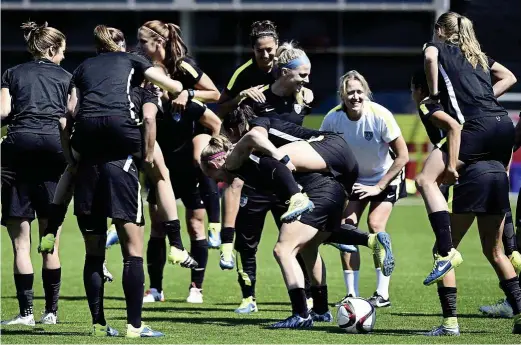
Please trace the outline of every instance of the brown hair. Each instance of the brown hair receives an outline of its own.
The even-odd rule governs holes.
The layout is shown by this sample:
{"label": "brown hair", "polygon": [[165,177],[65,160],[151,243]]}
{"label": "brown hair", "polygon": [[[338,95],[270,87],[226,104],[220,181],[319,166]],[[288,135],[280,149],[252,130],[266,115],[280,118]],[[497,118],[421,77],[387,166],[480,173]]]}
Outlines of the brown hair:
{"label": "brown hair", "polygon": [[275,24],[272,21],[266,20],[262,21],[256,21],[251,25],[250,40],[252,47],[256,44],[257,40],[263,37],[273,37],[276,43],[278,44],[279,38]]}
{"label": "brown hair", "polygon": [[36,58],[43,57],[50,48],[58,49],[66,39],[63,33],[55,28],[49,27],[47,22],[40,26],[33,22],[26,22],[21,25],[21,28],[24,32],[24,37],[27,44],[28,51]]}
{"label": "brown hair", "polygon": [[107,52],[114,52],[121,51],[121,48],[126,48],[125,38],[123,33],[118,29],[110,27],[103,25],[97,25],[94,30],[95,43],[98,53]]}
{"label": "brown hair", "polygon": [[454,12],[446,12],[439,17],[434,27],[441,29],[442,36],[450,43],[458,45],[465,57],[474,68],[479,64],[485,71],[489,71],[488,60],[485,54],[481,50],[481,48],[474,31],[472,22],[466,17]]}
{"label": "brown hair", "polygon": [[154,20],[147,22],[141,26],[138,32],[148,37],[152,37],[156,40],[165,41],[166,45],[165,49],[166,53],[164,64],[168,69],[170,76],[173,76],[177,69],[177,65],[180,60],[188,54],[188,49],[181,37],[181,30],[179,26],[171,23],[164,23],[158,20]]}

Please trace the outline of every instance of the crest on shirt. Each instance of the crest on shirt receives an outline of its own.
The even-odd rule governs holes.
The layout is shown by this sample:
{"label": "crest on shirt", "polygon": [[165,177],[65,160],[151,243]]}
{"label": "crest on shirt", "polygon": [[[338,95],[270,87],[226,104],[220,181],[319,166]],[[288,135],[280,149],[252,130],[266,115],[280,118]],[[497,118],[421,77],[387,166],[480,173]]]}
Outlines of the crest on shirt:
{"label": "crest on shirt", "polygon": [[373,132],[369,131],[364,131],[364,137],[367,141],[371,141],[373,137]]}
{"label": "crest on shirt", "polygon": [[302,105],[301,105],[297,103],[295,103],[294,106],[294,110],[296,114],[300,114],[302,110]]}
{"label": "crest on shirt", "polygon": [[246,205],[248,201],[248,197],[246,196],[241,196],[240,201],[240,207],[242,207],[246,206]]}

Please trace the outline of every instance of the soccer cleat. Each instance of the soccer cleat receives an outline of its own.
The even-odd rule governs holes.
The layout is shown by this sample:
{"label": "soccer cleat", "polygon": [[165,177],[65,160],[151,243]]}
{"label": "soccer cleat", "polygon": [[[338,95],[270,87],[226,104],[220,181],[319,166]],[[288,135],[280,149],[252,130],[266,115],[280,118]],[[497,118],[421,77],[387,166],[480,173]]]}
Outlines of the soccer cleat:
{"label": "soccer cleat", "polygon": [[242,314],[248,314],[253,313],[258,311],[257,305],[255,299],[251,296],[247,298],[243,298],[241,303],[239,307],[235,310],[235,313]]}
{"label": "soccer cleat", "polygon": [[225,252],[221,252],[220,257],[219,265],[222,270],[231,270],[234,268],[235,264],[235,262],[233,252],[229,253],[230,255],[225,254]]}
{"label": "soccer cleat", "polygon": [[389,307],[391,306],[391,303],[389,297],[388,299],[384,299],[381,295],[379,295],[376,291],[367,301],[376,308]]}
{"label": "soccer cleat", "polygon": [[306,299],[306,302],[308,310],[312,310],[314,305],[313,300],[314,299],[310,297]]}
{"label": "soccer cleat", "polygon": [[106,259],[103,264],[103,269],[104,281],[109,283],[113,282],[114,279],[113,276],[106,266]]}
{"label": "soccer cleat", "polygon": [[446,257],[442,257],[438,254],[435,254],[435,258],[433,268],[431,272],[424,281],[423,284],[427,286],[431,285],[435,282],[440,280],[452,269],[460,265],[463,261],[461,254],[454,248],[452,248]]}
{"label": "soccer cleat", "polygon": [[164,293],[163,291],[159,292],[156,288],[151,288],[145,292],[143,299],[143,303],[163,302],[165,301]]}
{"label": "soccer cleat", "polygon": [[441,325],[428,332],[423,335],[428,336],[458,336],[460,335],[459,326],[453,327],[447,327],[443,325]]}
{"label": "soccer cleat", "polygon": [[325,322],[329,323],[333,322],[333,317],[330,311],[328,310],[326,313],[322,314],[317,314],[314,310],[310,311],[310,315],[313,321],[316,322]]}
{"label": "soccer cleat", "polygon": [[48,253],[52,254],[54,251],[54,247],[56,239],[54,235],[52,234],[47,234],[40,239],[40,243],[38,247],[38,252],[41,253]]}
{"label": "soccer cleat", "polygon": [[91,334],[92,336],[99,337],[104,337],[106,336],[111,337],[115,337],[119,335],[119,332],[115,329],[111,327],[107,324],[108,325],[103,326],[99,324],[94,324],[93,326],[93,330]]}
{"label": "soccer cleat", "polygon": [[1,322],[1,325],[18,325],[31,326],[35,326],[35,322],[33,313],[24,317],[19,314],[14,318],[10,320],[6,320]]}
{"label": "soccer cleat", "polygon": [[110,228],[107,231],[106,247],[107,249],[116,244],[119,243],[119,238],[114,224],[112,224]]}
{"label": "soccer cleat", "polygon": [[219,249],[219,248],[221,244],[221,236],[220,238],[221,224],[219,223],[209,223],[208,226],[208,245],[209,249]]}
{"label": "soccer cleat", "polygon": [[518,274],[518,277],[521,273],[521,254],[517,251],[515,251],[510,255],[508,257],[514,268],[517,276]]}
{"label": "soccer cleat", "polygon": [[332,246],[336,248],[342,252],[347,253],[353,253],[358,252],[358,248],[356,246],[352,245],[345,244],[331,243],[325,243]]}
{"label": "soccer cleat", "polygon": [[42,324],[51,325],[57,324],[57,316],[55,313],[49,312],[44,312],[41,317],[40,319],[40,323]]}
{"label": "soccer cleat", "polygon": [[349,298],[353,298],[354,296],[350,294],[346,295],[343,299],[342,298],[339,302],[335,303],[335,307],[338,307],[342,305],[347,303],[347,301]]}
{"label": "soccer cleat", "polygon": [[378,261],[379,266],[382,270],[383,276],[390,276],[394,269],[395,264],[391,244],[391,239],[388,233],[384,232],[380,232],[378,233],[369,235],[368,246],[371,250],[372,249]]}
{"label": "soccer cleat", "polygon": [[518,314],[514,316],[514,324],[512,333],[515,334],[521,334],[521,314]]}
{"label": "soccer cleat", "polygon": [[309,328],[313,327],[313,320],[309,314],[307,318],[303,318],[297,314],[294,314],[286,319],[278,322],[270,326],[272,327],[269,328]]}
{"label": "soccer cleat", "polygon": [[282,223],[287,223],[295,221],[300,216],[305,213],[310,212],[314,209],[314,205],[312,201],[308,197],[305,193],[298,193],[293,195],[287,203],[289,203],[288,210],[282,215],[280,219]]}
{"label": "soccer cleat", "polygon": [[158,331],[154,331],[148,326],[142,323],[141,327],[139,328],[134,328],[132,325],[128,324],[127,325],[126,337],[129,338],[152,337],[160,337],[164,336],[164,334]]}
{"label": "soccer cleat", "polygon": [[481,312],[485,315],[492,317],[507,318],[512,318],[513,316],[513,310],[511,306],[506,299],[500,299],[496,304],[485,306],[481,306],[479,309],[480,313]]}
{"label": "soccer cleat", "polygon": [[192,286],[189,291],[189,295],[186,300],[187,303],[198,304],[204,303],[203,302],[203,298],[202,289],[197,288],[192,282]]}
{"label": "soccer cleat", "polygon": [[173,246],[170,247],[170,252],[168,256],[168,261],[172,264],[179,264],[181,267],[193,269],[198,267],[198,264],[185,249],[181,250]]}

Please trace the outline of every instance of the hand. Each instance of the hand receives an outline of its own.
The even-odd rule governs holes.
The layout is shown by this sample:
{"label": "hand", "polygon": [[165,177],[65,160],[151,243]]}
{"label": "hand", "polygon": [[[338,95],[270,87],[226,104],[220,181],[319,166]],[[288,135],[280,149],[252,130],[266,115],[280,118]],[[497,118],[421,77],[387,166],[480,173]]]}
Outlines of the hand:
{"label": "hand", "polygon": [[440,101],[439,100],[435,100],[429,97],[427,97],[423,99],[420,103],[421,104],[439,104]]}
{"label": "hand", "polygon": [[250,98],[255,101],[259,103],[263,103],[266,101],[266,97],[262,91],[262,87],[263,89],[264,85],[259,85],[254,87],[253,87],[243,91],[239,94],[241,98]]}
{"label": "hand", "polygon": [[382,189],[377,185],[373,186],[369,186],[358,183],[353,184],[353,192],[359,194],[359,198],[360,200],[364,199],[368,197],[379,195],[382,191]]}
{"label": "hand", "polygon": [[187,90],[183,90],[172,102],[173,110],[174,113],[178,112],[179,113],[184,111],[185,110],[189,95]]}
{"label": "hand", "polygon": [[455,168],[449,167],[447,166],[444,171],[442,175],[442,179],[441,182],[446,185],[451,185],[455,184],[458,180],[459,179],[459,175]]}
{"label": "hand", "polygon": [[146,154],[144,160],[145,165],[150,169],[153,169],[154,167],[154,163],[153,154]]}
{"label": "hand", "polygon": [[296,170],[296,168],[290,160],[286,165],[286,166],[290,171],[295,172]]}
{"label": "hand", "polygon": [[314,99],[314,95],[311,89],[305,88],[307,87],[302,87],[302,90],[301,88],[300,92],[303,98],[304,103],[306,104],[310,104]]}

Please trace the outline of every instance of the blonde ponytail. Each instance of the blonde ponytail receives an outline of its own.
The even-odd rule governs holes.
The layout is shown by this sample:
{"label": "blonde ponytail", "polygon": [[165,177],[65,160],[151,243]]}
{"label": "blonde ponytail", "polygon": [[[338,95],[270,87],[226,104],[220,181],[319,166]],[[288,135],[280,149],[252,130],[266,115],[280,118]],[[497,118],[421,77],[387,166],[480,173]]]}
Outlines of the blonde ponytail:
{"label": "blonde ponytail", "polygon": [[108,27],[104,25],[97,25],[94,30],[95,44],[98,52],[116,52],[121,51],[122,48],[125,48],[125,39],[123,33],[119,30],[115,28]]}
{"label": "blonde ponytail", "polygon": [[227,152],[232,148],[232,143],[228,139],[228,138],[222,135],[211,138],[208,145],[202,150],[201,155],[201,164],[207,166],[205,167],[209,167],[212,165],[211,162],[220,157],[224,157]]}

